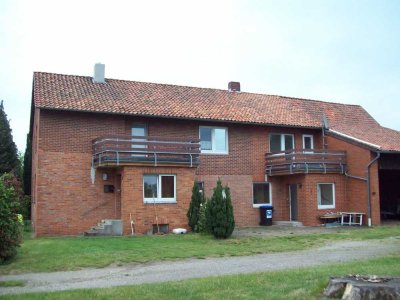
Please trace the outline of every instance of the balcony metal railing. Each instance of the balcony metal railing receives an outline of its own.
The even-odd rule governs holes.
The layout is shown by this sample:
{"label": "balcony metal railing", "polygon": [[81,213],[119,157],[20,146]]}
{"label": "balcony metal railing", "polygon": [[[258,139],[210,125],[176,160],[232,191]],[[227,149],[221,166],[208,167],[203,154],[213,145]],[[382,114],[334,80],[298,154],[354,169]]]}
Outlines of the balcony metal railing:
{"label": "balcony metal railing", "polygon": [[184,166],[195,167],[199,164],[200,142],[197,138],[189,140],[185,139],[147,136],[103,136],[92,141],[93,155],[92,163],[94,167],[105,166],[117,166],[135,164],[147,164],[156,166],[165,165],[180,165]]}
{"label": "balcony metal railing", "polygon": [[294,149],[285,151],[270,153],[266,153],[266,174],[271,176],[276,175],[284,175],[304,173],[339,173],[344,174],[346,170],[346,152],[344,151],[320,149]]}

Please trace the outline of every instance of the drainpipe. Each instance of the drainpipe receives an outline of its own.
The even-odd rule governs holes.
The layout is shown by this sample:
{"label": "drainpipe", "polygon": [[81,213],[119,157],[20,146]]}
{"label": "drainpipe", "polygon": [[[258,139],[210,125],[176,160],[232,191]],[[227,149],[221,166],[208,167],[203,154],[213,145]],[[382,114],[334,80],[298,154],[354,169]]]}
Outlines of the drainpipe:
{"label": "drainpipe", "polygon": [[354,179],[365,181],[369,180],[368,179],[364,177],[356,176],[349,174],[348,174],[347,170],[344,175],[347,177]]}
{"label": "drainpipe", "polygon": [[371,217],[371,196],[370,177],[370,169],[373,163],[377,161],[380,157],[380,153],[378,150],[375,158],[368,164],[367,169],[367,179],[368,197],[368,226],[370,227],[372,226]]}

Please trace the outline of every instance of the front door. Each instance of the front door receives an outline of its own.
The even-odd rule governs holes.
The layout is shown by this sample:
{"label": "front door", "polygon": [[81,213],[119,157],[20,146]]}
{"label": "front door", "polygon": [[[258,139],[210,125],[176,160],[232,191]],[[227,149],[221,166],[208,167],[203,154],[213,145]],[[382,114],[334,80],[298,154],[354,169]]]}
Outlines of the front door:
{"label": "front door", "polygon": [[290,214],[290,221],[297,221],[297,184],[290,184],[289,187],[289,196]]}
{"label": "front door", "polygon": [[115,177],[114,187],[115,201],[115,219],[121,219],[121,175],[119,174],[118,173]]}

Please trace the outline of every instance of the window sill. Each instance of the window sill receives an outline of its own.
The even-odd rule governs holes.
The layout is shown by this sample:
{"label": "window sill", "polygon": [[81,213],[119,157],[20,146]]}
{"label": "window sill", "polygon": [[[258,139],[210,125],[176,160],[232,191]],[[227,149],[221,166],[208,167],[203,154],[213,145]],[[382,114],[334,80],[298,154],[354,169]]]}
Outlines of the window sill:
{"label": "window sill", "polygon": [[201,151],[201,154],[204,155],[229,155],[229,153],[227,152],[202,152],[205,150]]}
{"label": "window sill", "polygon": [[333,205],[329,206],[318,206],[319,211],[320,210],[329,209],[335,209],[335,206],[331,206]]}
{"label": "window sill", "polygon": [[177,202],[176,200],[172,201],[166,201],[154,200],[156,201],[150,200],[144,200],[144,204],[176,204]]}

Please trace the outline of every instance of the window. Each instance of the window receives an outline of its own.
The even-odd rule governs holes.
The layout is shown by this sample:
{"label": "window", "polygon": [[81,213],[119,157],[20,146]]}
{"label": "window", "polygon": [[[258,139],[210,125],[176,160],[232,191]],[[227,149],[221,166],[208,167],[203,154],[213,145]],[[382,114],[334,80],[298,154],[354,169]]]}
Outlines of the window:
{"label": "window", "polygon": [[[314,149],[313,140],[313,135],[303,135],[303,149]],[[311,150],[310,152],[312,152]]]}
{"label": "window", "polygon": [[332,183],[319,183],[321,184],[317,184],[318,207],[318,209],[324,209],[335,208],[335,185]]}
{"label": "window", "polygon": [[262,205],[270,204],[272,203],[271,198],[272,193],[271,190],[271,184],[269,183],[253,183],[253,207],[258,207]]}
{"label": "window", "polygon": [[211,127],[200,127],[199,130],[201,150],[202,153],[225,154],[228,154],[228,132],[227,128]]}
{"label": "window", "polygon": [[202,181],[198,181],[197,184],[198,187],[200,192],[203,193],[204,193],[204,182]]}
{"label": "window", "polygon": [[[147,148],[147,144],[141,144],[141,142],[146,142],[147,130],[147,125],[142,123],[136,123],[132,125],[131,131],[131,135],[135,137],[135,138],[132,138],[132,150],[133,152],[137,151],[140,152]],[[139,157],[147,156],[144,154],[132,154],[132,156]],[[137,138],[138,137],[143,137],[145,138]]]}
{"label": "window", "polygon": [[176,203],[176,175],[164,175],[152,174],[148,174],[143,176],[143,185],[144,203]]}
{"label": "window", "polygon": [[271,134],[270,137],[270,152],[277,152],[294,149],[294,136],[291,134]]}

